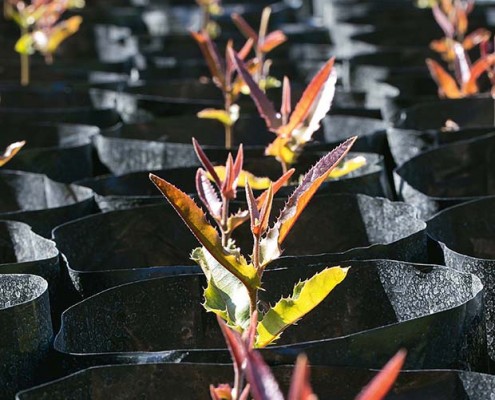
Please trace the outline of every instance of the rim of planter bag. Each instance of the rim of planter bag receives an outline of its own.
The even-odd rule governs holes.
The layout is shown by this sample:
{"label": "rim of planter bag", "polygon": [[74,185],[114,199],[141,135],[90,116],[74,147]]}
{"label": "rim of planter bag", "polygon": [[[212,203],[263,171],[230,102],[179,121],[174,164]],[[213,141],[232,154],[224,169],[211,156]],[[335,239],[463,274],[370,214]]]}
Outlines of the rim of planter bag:
{"label": "rim of planter bag", "polygon": [[[400,111],[391,118],[391,122],[394,127],[403,129],[426,130],[442,128],[447,120],[453,120],[461,128],[472,128],[493,127],[495,124],[495,101],[488,92],[479,95],[466,98],[456,99],[443,99],[417,104]],[[487,114],[492,116],[490,121],[475,122],[475,117],[481,117]],[[458,119],[458,115],[452,115],[454,111],[457,114],[461,113],[462,121]],[[463,112],[468,116],[462,116]],[[434,121],[430,121],[434,118]]]}
{"label": "rim of planter bag", "polygon": [[[67,235],[64,231],[69,231],[76,226],[89,226],[97,220],[101,223],[109,224],[111,218],[118,218],[117,223],[121,225],[123,216],[138,215],[141,222],[150,218],[150,213],[160,213],[167,218],[177,218],[173,209],[163,199],[163,203],[147,204],[136,207],[90,215],[67,222],[56,227],[53,231],[53,238],[64,255],[69,273],[80,285],[79,291],[91,294],[103,290],[98,286],[107,287],[119,282],[127,282],[145,279],[148,276],[164,276],[199,272],[200,268],[189,259],[188,254],[184,254],[184,259],[191,263],[169,261],[168,264],[148,265],[135,263],[124,268],[110,265],[116,262],[111,260],[104,263],[95,263],[87,260],[83,263],[73,260],[73,256],[67,255],[70,250],[64,248],[69,246],[61,235]],[[389,241],[382,238],[384,243],[371,243],[367,245],[354,246],[344,251],[332,251],[304,254],[311,262],[340,262],[340,260],[377,258],[376,254],[399,258],[396,253],[400,253],[406,261],[426,261],[426,222],[416,217],[416,211],[414,207],[402,202],[393,202],[387,199],[372,197],[360,194],[327,194],[315,195],[315,199],[328,198],[338,201],[345,199],[355,199],[359,203],[355,206],[371,204],[381,209],[401,210],[408,225],[397,227],[396,237],[392,237]],[[286,255],[273,262],[271,269],[284,267],[293,263],[294,258],[302,255]],[[183,232],[191,239],[191,251],[196,245],[196,240],[186,227],[182,227]],[[87,239],[83,238],[78,243],[87,243]],[[233,202],[232,207],[236,206],[240,202]],[[96,286],[92,282],[99,282]],[[238,244],[242,245],[241,238]]]}
{"label": "rim of planter bag", "polygon": [[[33,254],[29,255],[22,261],[3,262],[0,258],[0,274],[23,274],[23,273],[36,275],[40,276],[39,273],[32,272],[36,269],[43,268],[43,265],[40,266],[37,264],[42,263],[50,266],[58,262],[60,253],[56,246],[55,242],[40,235],[35,233],[29,225],[25,223],[17,221],[5,220],[0,218],[0,226],[5,225],[10,225],[17,226],[29,234],[29,236],[36,240],[38,243],[42,244],[44,255],[40,258],[39,258]],[[34,252],[38,253],[39,249]],[[14,254],[14,258],[18,255]],[[30,270],[30,272],[25,272]]]}
{"label": "rim of planter bag", "polygon": [[[432,156],[438,154],[437,160],[443,152],[449,151],[448,155],[454,154],[454,156],[461,154],[458,150],[464,150],[469,146],[474,146],[485,147],[484,145],[495,148],[495,133],[488,133],[478,137],[447,144],[422,152],[411,158],[393,170],[396,191],[398,195],[403,197],[403,191],[407,191],[404,201],[413,203],[421,212],[425,218],[429,218],[437,212],[454,205],[477,199],[488,197],[495,195],[495,193],[482,193],[467,195],[458,195],[452,196],[436,194],[430,194],[427,189],[435,189],[439,183],[434,181],[425,183],[429,184],[421,188],[416,182],[411,182],[407,179],[407,171],[411,172],[418,173],[418,168],[410,168],[419,162],[425,164],[423,160],[430,160]],[[453,176],[451,172],[440,182],[448,182],[449,176]],[[475,174],[479,175],[479,171],[474,171],[469,174],[470,176]],[[450,134],[455,135],[456,132],[445,132],[448,136]],[[450,170],[447,164],[445,169],[448,173]],[[467,157],[466,151],[461,153]],[[487,186],[486,190],[487,192],[491,189]],[[486,163],[480,163],[482,167]],[[489,170],[488,165],[485,172]],[[466,165],[467,169],[471,165]],[[461,185],[457,182],[456,186]]]}
{"label": "rim of planter bag", "polygon": [[[100,381],[104,377],[107,370],[114,370],[127,371],[127,374],[116,376],[114,382],[121,391],[125,390],[126,384],[138,375],[140,369],[144,369],[143,373],[150,377],[150,383],[157,379],[161,383],[160,376],[168,377],[167,371],[177,369],[176,376],[186,376],[188,371],[193,372],[196,368],[202,377],[201,371],[203,371],[205,381],[212,382],[212,374],[217,379],[223,379],[223,373],[226,373],[225,381],[230,381],[232,377],[232,364],[184,363],[174,364],[159,363],[161,364],[140,364],[106,365],[90,367],[23,391],[18,392],[16,396],[17,400],[43,393],[47,395],[51,390],[64,390],[62,386],[66,381],[68,385],[65,393],[71,391],[71,381],[76,381],[79,376],[84,383],[86,376],[90,382]],[[426,383],[430,382],[435,385],[443,383],[440,378],[453,376],[456,381],[448,380],[444,381],[445,387],[450,389],[458,387],[450,384],[460,381],[461,385],[460,391],[467,391],[468,399],[477,400],[490,400],[491,388],[494,384],[495,378],[490,374],[458,370],[415,370],[401,371],[394,386],[400,393],[402,387],[407,393],[415,383],[420,391],[423,384],[421,378],[425,377]],[[341,378],[347,382],[346,387],[355,388],[344,392],[350,396],[358,393],[376,374],[375,370],[362,369],[346,367],[310,366],[311,381],[314,391],[321,394],[319,388],[327,382],[330,387],[334,387],[333,381],[328,381],[325,377],[335,380],[335,384],[342,383]],[[292,376],[294,365],[282,365],[273,367],[272,371],[282,387],[287,386],[287,380],[281,379],[280,375]],[[426,384],[425,392],[429,394],[430,385]],[[158,394],[156,388],[152,388],[154,395],[154,399]],[[206,396],[208,389],[207,383],[203,388]],[[158,377],[154,378],[152,372],[158,372]],[[480,388],[479,383],[487,383]],[[84,398],[90,398],[90,393]]]}
{"label": "rim of planter bag", "polygon": [[51,344],[53,337],[47,281],[40,276],[28,274],[0,274],[0,319],[2,323],[2,346],[1,350],[3,361],[1,368],[2,372],[0,379],[0,395],[4,398],[12,398],[18,390],[29,387],[42,382],[46,371],[42,367],[46,365],[51,349]]}
{"label": "rim of planter bag", "polygon": [[[274,365],[290,363],[294,362],[296,353],[302,348],[309,358],[315,357],[315,353],[310,346],[316,346],[316,353],[318,345],[328,343],[337,343],[365,335],[365,343],[370,343],[375,335],[389,329],[393,331],[399,326],[417,321],[421,324],[436,316],[442,316],[460,307],[464,307],[469,304],[476,304],[479,309],[483,288],[480,279],[474,275],[442,266],[401,262],[386,260],[371,260],[367,261],[350,261],[346,264],[354,264],[355,269],[372,268],[391,269],[397,264],[409,269],[416,274],[442,273],[448,279],[453,276],[460,278],[470,279],[470,283],[466,285],[469,293],[464,293],[461,298],[451,299],[451,303],[447,305],[443,304],[434,312],[429,309],[418,315],[418,310],[414,308],[415,314],[401,320],[401,316],[396,314],[397,321],[370,328],[360,328],[355,331],[338,336],[324,338],[270,346],[261,350],[262,354],[269,363]],[[148,285],[163,280],[181,279],[185,280],[199,277],[203,274],[190,274],[177,277],[164,277],[129,283],[107,289],[83,300],[65,310],[63,314],[60,329],[54,339],[54,349],[62,357],[77,357],[76,363],[88,361],[85,366],[129,363],[130,361],[144,363],[156,361],[165,362],[204,362],[204,355],[208,360],[211,355],[221,353],[220,358],[215,362],[224,363],[231,362],[226,348],[209,347],[203,348],[197,347],[148,351],[90,351],[86,352],[74,351],[64,348],[62,336],[70,314],[75,312],[85,303],[91,303],[100,296],[116,295],[120,291],[132,285]],[[198,302],[197,308],[208,318],[208,314]],[[391,305],[393,300],[390,296],[397,296],[397,292],[391,292],[387,295]],[[337,362],[331,365],[353,366],[352,361],[350,365]],[[329,365],[316,360],[313,365]],[[316,264],[309,264],[308,268],[312,271]],[[413,338],[407,328],[405,336]],[[484,365],[484,354],[478,362]],[[414,342],[421,335],[414,335]],[[365,264],[360,267],[355,266],[356,263]],[[458,287],[452,281],[452,288]],[[320,262],[317,267],[323,267]],[[475,329],[480,330],[481,325]],[[402,346],[397,343],[397,348]],[[276,270],[269,273],[277,273]],[[374,368],[375,366],[365,365]]]}
{"label": "rim of planter bag", "polygon": [[[162,177],[189,194],[195,194],[196,192],[194,181],[198,166],[184,167],[146,171],[139,171],[131,172],[120,175],[107,174],[81,180],[74,183],[76,185],[87,187],[94,191],[97,204],[123,201],[136,202],[146,201],[147,202],[157,202],[163,199],[163,196],[157,192],[153,185],[149,185],[149,194],[144,194],[132,193],[137,179],[146,182],[147,188],[149,181],[149,172]],[[351,152],[348,157],[364,156],[368,163],[352,173],[336,179],[337,182],[353,182],[374,176],[380,176],[384,171],[383,163],[384,159],[382,155],[371,153],[361,153]],[[181,172],[187,175],[184,178],[190,180],[185,182],[188,188],[184,188],[179,181],[174,181],[174,175]],[[295,189],[296,185],[292,185],[284,189],[284,196],[291,193]],[[334,180],[326,182],[326,185],[331,185]],[[282,194],[277,193],[279,198]],[[321,152],[322,157],[325,153]]]}
{"label": "rim of planter bag", "polygon": [[45,175],[41,174],[22,171],[10,170],[5,169],[0,171],[0,176],[5,175],[15,178],[26,176],[29,178],[43,181],[44,185],[56,186],[68,188],[73,197],[70,203],[53,207],[39,206],[33,207],[28,205],[27,207],[8,211],[0,212],[0,219],[5,220],[13,220],[27,223],[36,233],[46,237],[50,237],[53,226],[48,231],[44,231],[49,228],[43,225],[43,221],[48,215],[52,215],[53,223],[60,219],[64,219],[63,215],[70,215],[73,208],[77,217],[95,212],[94,207],[94,194],[91,189],[70,184],[57,182],[52,180]]}

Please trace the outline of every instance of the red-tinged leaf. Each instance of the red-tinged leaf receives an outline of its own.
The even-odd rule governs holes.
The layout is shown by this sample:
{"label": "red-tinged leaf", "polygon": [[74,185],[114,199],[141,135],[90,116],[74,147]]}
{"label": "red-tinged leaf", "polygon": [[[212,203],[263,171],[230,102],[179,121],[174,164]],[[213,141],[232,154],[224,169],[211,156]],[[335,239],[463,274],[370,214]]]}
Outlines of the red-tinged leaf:
{"label": "red-tinged leaf", "polygon": [[445,53],[449,52],[451,48],[449,44],[450,39],[444,38],[443,39],[435,40],[431,41],[429,47],[434,51],[438,53]]}
{"label": "red-tinged leaf", "polygon": [[288,400],[316,400],[316,396],[313,391],[311,386],[310,379],[310,369],[307,357],[301,353],[298,357],[294,371],[292,376],[290,389],[289,391]]}
{"label": "red-tinged leaf", "polygon": [[0,167],[1,167],[11,160],[21,149],[25,144],[27,142],[23,141],[19,141],[21,142],[17,142],[10,144],[4,151],[2,155],[0,152]]}
{"label": "red-tinged leaf", "polygon": [[461,36],[462,36],[467,32],[468,26],[468,19],[467,15],[466,10],[461,7],[456,7],[456,27],[457,33]]}
{"label": "red-tinged leaf", "polygon": [[194,138],[193,137],[192,141],[195,152],[199,159],[201,163],[208,172],[212,177],[216,185],[217,185],[218,189],[221,189],[222,185],[222,183],[220,179],[217,174],[213,165],[200,146],[198,141]]}
{"label": "red-tinged leaf", "polygon": [[215,45],[211,40],[208,34],[204,32],[191,32],[192,37],[195,39],[198,44],[209,69],[213,79],[216,84],[221,87],[225,87],[225,77],[224,72],[218,51]]}
{"label": "red-tinged leaf", "polygon": [[[286,185],[296,170],[292,168],[289,170],[276,181],[272,183],[273,193],[274,196],[282,187],[286,186]],[[258,210],[260,210],[268,194],[268,190],[265,190],[256,200]]]}
{"label": "red-tinged leaf", "polygon": [[442,11],[439,6],[435,4],[432,8],[433,15],[437,23],[443,31],[446,37],[452,38],[454,36],[455,30],[454,32],[454,27],[446,15]]}
{"label": "red-tinged leaf", "polygon": [[427,59],[426,62],[427,66],[432,77],[437,84],[440,97],[452,98],[454,99],[464,97],[456,82],[454,78],[449,74],[435,61],[431,59]]}
{"label": "red-tinged leaf", "polygon": [[289,135],[304,122],[316,102],[320,96],[321,92],[323,89],[332,72],[335,58],[331,58],[320,70],[311,81],[304,91],[291,116],[289,122],[285,125],[278,129],[278,133],[282,135]]}
{"label": "red-tinged leaf", "polygon": [[406,355],[406,351],[402,349],[395,355],[373,379],[362,391],[356,398],[356,400],[382,400],[394,385],[395,380],[396,380],[405,361]]}
{"label": "red-tinged leaf", "polygon": [[243,62],[239,58],[233,50],[230,55],[230,56],[236,69],[250,90],[250,94],[257,108],[260,115],[265,121],[269,129],[275,130],[282,124],[273,105],[263,92],[247,70]]}
{"label": "red-tinged leaf", "polygon": [[277,30],[268,34],[265,38],[263,42],[260,47],[261,51],[266,54],[270,52],[274,49],[287,41],[287,37],[281,30]]}
{"label": "red-tinged leaf", "polygon": [[259,400],[284,400],[279,387],[270,369],[258,352],[254,351],[250,351],[247,355],[246,376],[251,388],[251,393],[254,399]]}
{"label": "red-tinged leaf", "polygon": [[249,24],[241,15],[237,13],[233,13],[231,17],[234,23],[241,33],[247,38],[251,39],[255,42],[259,41],[258,40],[258,35],[256,32]]}
{"label": "red-tinged leaf", "polygon": [[491,32],[486,29],[482,28],[479,28],[472,32],[466,36],[462,43],[462,45],[465,50],[469,50],[480,44],[489,40],[491,36]]}
{"label": "red-tinged leaf", "polygon": [[477,81],[483,73],[488,72],[491,67],[492,69],[495,65],[495,54],[491,54],[482,58],[475,62],[471,68],[470,73],[470,77],[468,81],[464,84],[463,88],[463,92],[467,95],[472,95],[478,93]]}
{"label": "red-tinged leaf", "polygon": [[[244,61],[252,50],[254,44],[254,40],[250,38],[251,39],[248,39],[244,45],[238,53],[238,55],[239,59]],[[227,54],[227,58],[229,58],[228,56]]]}
{"label": "red-tinged leaf", "polygon": [[285,76],[283,82],[282,100],[281,111],[283,122],[285,125],[288,121],[288,119],[292,110],[291,99],[291,89],[289,77]]}
{"label": "red-tinged leaf", "polygon": [[204,212],[196,204],[189,196],[173,185],[165,180],[160,178],[154,174],[150,174],[150,178],[176,211],[194,235],[212,257],[221,265],[239,280],[247,288],[253,290],[260,287],[260,280],[258,276],[257,271],[253,266],[241,261],[236,255],[228,253],[222,246],[221,239],[215,228],[207,222]]}
{"label": "red-tinged leaf", "polygon": [[246,352],[250,350],[245,348],[246,347],[242,339],[241,335],[237,332],[229,328],[225,322],[217,315],[217,320],[220,327],[229,351],[231,355],[233,362],[234,368],[237,374],[241,372],[247,356]]}
{"label": "red-tinged leaf", "polygon": [[233,167],[234,180],[237,181],[242,170],[243,164],[244,159],[243,146],[244,145],[240,144]]}
{"label": "red-tinged leaf", "polygon": [[234,165],[232,155],[230,152],[227,159],[225,174],[225,179],[223,182],[221,190],[223,196],[228,199],[234,199],[236,196],[236,191],[234,185],[235,180],[234,171]]}
{"label": "red-tinged leaf", "polygon": [[273,189],[273,185],[271,184],[267,191],[267,195],[263,204],[260,212],[259,223],[259,228],[252,233],[259,237],[265,233],[268,228],[269,220],[271,212],[273,201],[273,195],[274,197]]}
{"label": "red-tinged leaf", "polygon": [[196,187],[198,195],[202,202],[205,206],[212,217],[216,220],[220,220],[221,217],[222,203],[209,179],[208,180],[207,173],[203,169],[199,168],[196,174]]}
{"label": "red-tinged leaf", "polygon": [[336,148],[320,159],[309,171],[303,178],[302,181],[289,198],[282,211],[273,229],[278,230],[278,243],[281,244],[285,239],[295,223],[318,189],[325,180],[330,172],[336,167],[349,151],[358,137],[353,137],[348,139]]}
{"label": "red-tinged leaf", "polygon": [[254,230],[256,226],[257,222],[260,218],[260,214],[255,200],[254,195],[248,181],[246,181],[245,190],[246,188],[246,198],[249,212],[250,220],[250,227],[254,235]]}
{"label": "red-tinged leaf", "polygon": [[233,399],[232,394],[232,388],[227,384],[222,384],[217,387],[210,385],[210,395],[212,400],[231,400]]}

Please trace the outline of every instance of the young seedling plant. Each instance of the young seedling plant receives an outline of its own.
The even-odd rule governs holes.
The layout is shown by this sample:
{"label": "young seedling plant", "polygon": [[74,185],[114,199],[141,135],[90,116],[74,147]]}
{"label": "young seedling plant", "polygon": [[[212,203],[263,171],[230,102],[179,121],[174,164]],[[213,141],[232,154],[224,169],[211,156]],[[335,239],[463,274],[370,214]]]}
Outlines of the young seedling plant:
{"label": "young seedling plant", "polygon": [[4,5],[4,13],[6,18],[14,20],[20,28],[21,36],[15,45],[15,49],[21,56],[21,85],[28,85],[30,80],[29,56],[33,54],[37,51],[42,54],[47,64],[53,63],[53,55],[61,43],[67,38],[77,32],[83,19],[79,16],[74,16],[61,21],[62,15],[69,9],[84,7],[84,0],[33,0],[29,3],[22,0],[5,0]]}
{"label": "young seedling plant", "polygon": [[281,83],[268,75],[273,61],[266,58],[269,53],[287,41],[286,35],[280,30],[268,32],[269,19],[272,11],[271,7],[265,7],[262,13],[259,30],[257,33],[240,14],[234,13],[231,17],[235,24],[246,39],[250,39],[254,42],[255,58],[250,63],[248,70],[252,71],[253,78],[263,92],[272,87],[278,87]]}
{"label": "young seedling plant", "polygon": [[[230,56],[238,72],[250,90],[250,94],[257,108],[259,114],[265,121],[267,128],[276,134],[276,138],[265,150],[265,155],[275,157],[280,164],[284,172],[297,162],[306,145],[312,140],[314,134],[320,127],[321,120],[326,116],[331,107],[335,93],[337,78],[334,68],[334,58],[329,59],[309,83],[292,112],[291,105],[291,88],[289,79],[285,76],[283,84],[282,99],[280,111],[276,111],[272,103],[251,76],[242,60],[235,52],[231,51]],[[362,156],[347,161],[335,170],[336,174],[333,178],[339,178],[361,167],[366,164],[366,159]]]}
{"label": "young seedling plant", "polygon": [[[278,302],[266,312],[260,311],[258,294],[262,287],[263,274],[269,264],[281,256],[281,246],[298,218],[329,173],[349,151],[356,138],[349,139],[319,160],[304,177],[301,183],[288,199],[279,216],[271,227],[269,222],[274,193],[293,171],[288,172],[255,199],[248,182],[246,186],[246,195],[251,232],[253,237],[252,251],[249,257],[244,256],[231,237],[231,231],[247,219],[246,213],[239,212],[230,216],[228,205],[236,196],[237,181],[242,167],[242,149],[234,161],[231,155],[227,160],[225,180],[221,180],[201,150],[198,155],[205,169],[199,169],[196,182],[199,196],[204,206],[220,230],[211,225],[202,209],[187,195],[170,183],[152,174],[150,178],[203,246],[193,250],[191,257],[202,268],[207,280],[207,286],[204,292],[204,309],[218,315],[227,325],[241,334],[249,329],[251,319],[256,314],[259,318],[253,343],[255,347],[264,347],[276,341],[284,330],[296,322],[320,303],[346,277],[347,269],[338,267],[327,268],[305,281],[297,283],[292,294]],[[206,175],[207,171],[215,178],[212,184]]]}
{"label": "young seedling plant", "polygon": [[[240,108],[236,103],[241,93],[244,83],[239,77],[234,79],[234,68],[229,57],[222,58],[216,46],[207,31],[191,32],[192,36],[198,44],[209,69],[213,83],[222,91],[224,102],[224,109],[214,109],[210,108],[203,110],[198,113],[199,118],[213,119],[217,120],[223,124],[225,132],[225,147],[229,149],[233,146],[233,128],[239,117]],[[252,48],[253,41],[249,38],[240,51],[238,56],[244,60],[249,54]],[[232,41],[228,41],[226,49],[228,55],[233,46]]]}

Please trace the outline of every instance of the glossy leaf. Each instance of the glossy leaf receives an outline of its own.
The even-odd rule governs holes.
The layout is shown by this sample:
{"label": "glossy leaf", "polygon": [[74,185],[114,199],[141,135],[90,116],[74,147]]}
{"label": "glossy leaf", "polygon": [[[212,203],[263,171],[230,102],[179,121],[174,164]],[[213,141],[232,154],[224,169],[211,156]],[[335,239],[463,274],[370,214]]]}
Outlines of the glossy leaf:
{"label": "glossy leaf", "polygon": [[325,85],[331,76],[331,73],[333,69],[334,62],[334,58],[331,58],[320,70],[311,81],[303,93],[292,114],[291,115],[288,123],[280,128],[277,133],[283,135],[288,135],[302,124],[314,106],[317,100],[318,100]]}
{"label": "glossy leaf", "polygon": [[348,269],[337,267],[333,268],[328,268],[308,279],[295,285],[292,295],[286,298],[282,298],[278,303],[267,312],[259,323],[257,329],[258,337],[257,335],[256,347],[265,347],[279,338],[283,331],[295,323],[312,310],[326,298],[335,287],[345,279]]}
{"label": "glossy leaf", "polygon": [[405,361],[406,355],[407,354],[405,350],[400,350],[384,367],[363,390],[356,398],[356,400],[381,400],[385,397],[392,387]]}
{"label": "glossy leaf", "polygon": [[4,151],[3,154],[0,154],[0,167],[4,166],[7,163],[17,154],[26,143],[25,141],[21,141],[10,144]]}
{"label": "glossy leaf", "polygon": [[248,327],[250,319],[250,300],[249,293],[245,285],[232,273],[228,271],[225,267],[218,263],[204,247],[193,249],[191,257],[202,269],[207,279],[207,286],[204,292],[205,301],[203,305],[206,310],[215,314],[225,320],[231,328],[244,330]]}
{"label": "glossy leaf", "polygon": [[278,219],[274,229],[279,231],[278,243],[282,243],[299,217],[302,212],[306,207],[313,196],[332,170],[338,165],[349,151],[357,138],[353,137],[348,139],[336,148],[320,159],[310,170],[304,177],[300,184],[289,198]]}
{"label": "glossy leaf", "polygon": [[260,287],[260,281],[256,270],[252,265],[248,265],[245,259],[236,255],[229,253],[222,245],[221,240],[215,228],[207,222],[204,212],[196,204],[189,196],[165,180],[160,178],[156,175],[150,174],[150,178],[180,216],[197,239],[216,260],[226,269],[244,284],[249,290],[254,290]]}
{"label": "glossy leaf", "polygon": [[426,62],[431,75],[437,84],[439,91],[439,96],[454,99],[463,97],[462,93],[457,84],[454,78],[449,74],[435,61],[431,59],[427,59]]}
{"label": "glossy leaf", "polygon": [[208,178],[205,170],[198,168],[196,176],[196,189],[199,197],[202,202],[207,209],[209,214],[216,220],[219,221],[221,218],[222,202],[219,197],[213,186]]}

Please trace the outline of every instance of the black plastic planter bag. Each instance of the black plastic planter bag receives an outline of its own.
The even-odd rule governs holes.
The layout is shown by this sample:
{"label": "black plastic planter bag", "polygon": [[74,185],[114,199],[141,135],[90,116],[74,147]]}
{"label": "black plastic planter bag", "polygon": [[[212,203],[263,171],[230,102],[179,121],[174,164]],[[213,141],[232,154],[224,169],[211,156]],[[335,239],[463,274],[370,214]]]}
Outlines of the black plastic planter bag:
{"label": "black plastic planter bag", "polygon": [[91,137],[99,133],[99,128],[95,126],[68,124],[32,124],[26,125],[3,126],[0,148],[4,148],[11,143],[22,140],[27,142],[22,151],[13,159],[9,163],[8,169],[19,170],[44,174],[55,181],[68,183],[93,176],[92,144]]}
{"label": "black plastic planter bag", "polygon": [[48,357],[53,336],[50,313],[50,304],[48,294],[48,284],[43,278],[33,275],[11,274],[0,274],[0,329],[2,338],[0,342],[0,355],[2,362],[0,366],[0,397],[4,399],[11,399],[17,391],[28,388],[40,382],[46,372],[43,367]]}
{"label": "black plastic planter bag", "polygon": [[428,219],[439,211],[453,205],[480,197],[495,195],[495,135],[490,135],[481,138],[447,145],[421,154],[409,160],[394,171],[395,188],[399,198],[414,205],[420,212],[421,218]]}
{"label": "black plastic planter bag", "polygon": [[[149,171],[144,172],[137,172],[116,176],[102,176],[77,182],[77,184],[91,188],[95,193],[96,202],[103,212],[135,207],[138,206],[163,202],[163,197],[149,181]],[[390,189],[385,172],[382,157],[371,153],[349,153],[349,158],[361,156],[366,158],[366,165],[341,178],[324,183],[318,193],[360,193],[372,196],[390,197]],[[196,193],[195,180],[197,167],[187,167],[152,171],[152,173],[170,182],[186,193]],[[258,176],[267,176],[273,180],[277,179],[281,174],[281,166],[274,158],[265,157],[260,159],[244,159],[244,169],[253,173]],[[308,170],[316,162],[317,158],[309,157],[307,165],[297,165],[301,172]],[[281,190],[277,193],[278,197],[288,197],[296,186],[290,186]],[[240,193],[237,198],[242,198],[246,196]],[[318,153],[318,156],[323,156],[323,153]],[[304,162],[306,157],[302,157]]]}
{"label": "black plastic planter bag", "polygon": [[[208,399],[210,384],[233,383],[232,365],[194,364],[174,364],[128,365],[93,367],[47,384],[17,394],[16,400],[39,400],[43,399],[60,400],[93,400],[103,397],[119,400],[135,399],[143,396],[149,400],[162,400],[165,392],[168,400],[180,400],[193,398]],[[434,371],[420,371],[402,372],[387,399],[410,400],[421,398],[431,400],[491,400],[495,385],[495,378],[491,375],[454,370]],[[315,366],[311,368],[311,386],[320,399],[353,400],[362,388],[376,375],[375,371],[360,369]],[[283,392],[287,394],[293,370],[292,366],[273,367],[272,371]]]}
{"label": "black plastic planter bag", "polygon": [[[485,328],[483,317],[482,286],[480,280],[474,276],[443,267],[414,265],[401,262],[384,261],[342,262],[342,266],[351,266],[347,277],[321,304],[294,326],[285,331],[275,346],[261,350],[264,357],[271,364],[292,363],[299,352],[305,352],[313,365],[333,365],[366,368],[380,368],[401,346],[409,350],[405,369],[453,368],[485,370],[487,362]],[[205,281],[202,274],[153,279],[127,284],[106,290],[71,307],[63,314],[61,329],[56,337],[54,346],[66,371],[97,365],[132,363],[147,363],[169,361],[230,363],[230,358],[214,314],[206,312],[201,306]],[[259,293],[261,304],[272,303],[285,294],[291,293],[295,282],[307,278],[329,265],[313,263],[304,258],[294,258],[289,268],[267,271],[264,277],[264,291]]]}
{"label": "black plastic planter bag", "polygon": [[491,359],[495,361],[495,251],[495,197],[489,197],[456,206],[441,212],[428,222],[428,233],[430,237],[439,243],[442,248],[446,265],[457,270],[473,273],[481,279],[485,288],[486,319],[487,323],[488,346]]}
{"label": "black plastic planter bag", "polygon": [[[177,214],[167,203],[99,214],[68,223],[54,230],[54,238],[60,251],[66,256],[70,275],[77,289],[82,295],[87,296],[107,288],[128,282],[155,277],[200,270],[189,258],[192,249],[199,244]],[[361,195],[316,195],[286,240],[284,256],[326,253],[323,259],[328,262],[351,259],[387,258],[416,262],[426,262],[426,244],[425,223],[415,217],[416,211],[409,205]],[[252,238],[246,223],[234,236],[239,246],[247,253],[252,245]],[[272,215],[276,216],[285,199],[275,199]],[[232,204],[234,210],[238,204]],[[276,263],[286,262],[282,259]]]}
{"label": "black plastic planter bag", "polygon": [[93,193],[90,189],[56,182],[51,180],[44,175],[18,171],[2,170],[0,174],[0,219],[21,221],[29,224],[36,233],[49,238],[53,228],[65,222],[88,215],[97,211]]}
{"label": "black plastic planter bag", "polygon": [[466,99],[444,100],[420,104],[404,110],[395,117],[393,122],[395,127],[405,129],[425,130],[430,129],[440,129],[445,126],[447,121],[451,120],[461,128],[470,128],[493,127],[495,124],[495,100],[490,97],[475,97]]}
{"label": "black plastic planter bag", "polygon": [[488,127],[486,128],[469,128],[456,131],[428,130],[421,131],[409,129],[405,129],[391,128],[387,129],[387,138],[390,150],[396,165],[399,166],[417,155],[426,151],[445,145],[452,143],[469,140],[491,134],[495,134],[495,127]]}

